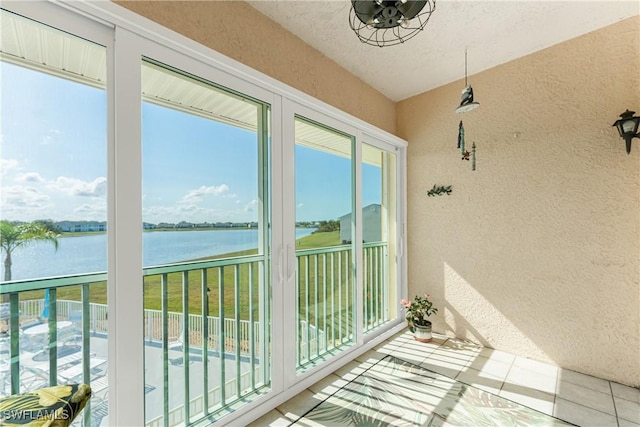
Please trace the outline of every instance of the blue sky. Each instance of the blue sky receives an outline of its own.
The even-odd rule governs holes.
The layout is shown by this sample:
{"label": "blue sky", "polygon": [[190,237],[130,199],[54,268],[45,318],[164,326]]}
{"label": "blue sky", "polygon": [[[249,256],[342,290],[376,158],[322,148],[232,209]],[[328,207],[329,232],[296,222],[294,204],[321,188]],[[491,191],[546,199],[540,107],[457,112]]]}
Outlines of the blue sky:
{"label": "blue sky", "polygon": [[0,142],[0,219],[27,220],[50,218],[55,220],[70,219],[106,219],[106,102],[105,92],[81,84],[0,62],[1,83]]}
{"label": "blue sky", "polygon": [[[56,220],[106,220],[106,94],[102,90],[1,62],[0,161],[0,219],[17,220],[51,219]],[[257,221],[257,145],[255,133],[206,119],[145,103],[143,109],[143,219],[148,222],[179,222]],[[350,210],[350,161],[315,150],[298,146],[295,155],[297,176],[296,187],[296,220],[301,221],[336,219]],[[363,205],[380,201],[380,168],[364,165],[363,176],[366,186],[363,192]]]}

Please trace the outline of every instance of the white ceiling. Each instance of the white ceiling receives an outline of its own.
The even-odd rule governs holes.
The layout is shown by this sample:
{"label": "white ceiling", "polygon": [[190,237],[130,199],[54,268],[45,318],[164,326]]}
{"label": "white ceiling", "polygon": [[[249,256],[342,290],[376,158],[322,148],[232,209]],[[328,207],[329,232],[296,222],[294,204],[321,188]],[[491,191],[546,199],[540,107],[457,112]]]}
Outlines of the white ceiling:
{"label": "white ceiling", "polygon": [[350,0],[321,1],[311,0],[265,0],[247,2],[253,7],[394,101],[398,101],[457,80],[464,78],[464,50],[468,49],[468,76],[614,23],[640,13],[640,0],[595,1],[530,1],[526,0],[494,1],[479,0],[473,1],[437,0],[436,9],[424,31],[401,45],[381,48],[361,43],[349,26]]}

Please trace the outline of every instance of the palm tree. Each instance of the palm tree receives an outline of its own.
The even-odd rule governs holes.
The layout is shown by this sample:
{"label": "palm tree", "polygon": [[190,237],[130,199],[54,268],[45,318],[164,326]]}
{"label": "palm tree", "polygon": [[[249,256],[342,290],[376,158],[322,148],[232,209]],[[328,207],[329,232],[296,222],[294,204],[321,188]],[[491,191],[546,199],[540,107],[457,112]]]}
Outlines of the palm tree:
{"label": "palm tree", "polygon": [[16,248],[27,246],[41,240],[51,241],[57,251],[59,244],[58,239],[58,235],[41,223],[31,223],[16,225],[6,221],[0,221],[0,251],[4,251],[6,255],[4,262],[5,272],[4,277],[4,281],[12,281],[12,275],[11,269],[12,265],[12,253]]}

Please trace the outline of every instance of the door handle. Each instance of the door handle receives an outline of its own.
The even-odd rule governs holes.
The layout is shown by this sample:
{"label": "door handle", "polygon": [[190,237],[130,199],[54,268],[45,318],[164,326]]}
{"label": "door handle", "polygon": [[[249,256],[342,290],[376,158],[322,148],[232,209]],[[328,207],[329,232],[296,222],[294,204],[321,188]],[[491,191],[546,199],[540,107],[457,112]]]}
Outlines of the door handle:
{"label": "door handle", "polygon": [[287,262],[288,268],[287,281],[291,280],[295,273],[296,269],[296,263],[297,259],[295,253],[295,249],[294,251],[289,243],[287,246]]}

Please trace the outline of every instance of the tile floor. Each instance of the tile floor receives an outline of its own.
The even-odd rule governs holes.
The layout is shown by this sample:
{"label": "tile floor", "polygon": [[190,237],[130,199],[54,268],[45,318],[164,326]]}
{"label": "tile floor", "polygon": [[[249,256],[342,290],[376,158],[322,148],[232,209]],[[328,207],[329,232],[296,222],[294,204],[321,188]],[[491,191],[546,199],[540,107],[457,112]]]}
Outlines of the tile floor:
{"label": "tile floor", "polygon": [[[287,426],[333,394],[341,387],[388,354],[392,355],[454,379],[580,426],[613,427],[623,427],[640,426],[640,390],[602,379],[567,370],[504,352],[478,346],[435,334],[432,343],[417,343],[408,332],[402,332],[326,377],[254,422],[249,426]],[[469,425],[474,425],[471,419]]]}

